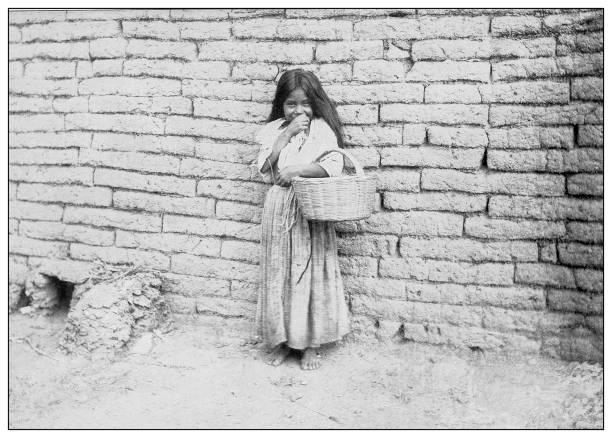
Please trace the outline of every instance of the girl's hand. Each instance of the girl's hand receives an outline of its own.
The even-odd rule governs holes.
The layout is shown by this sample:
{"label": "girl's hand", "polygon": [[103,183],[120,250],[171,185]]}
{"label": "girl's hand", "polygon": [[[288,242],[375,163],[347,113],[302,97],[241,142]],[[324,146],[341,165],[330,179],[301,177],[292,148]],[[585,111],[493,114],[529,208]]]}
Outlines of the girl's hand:
{"label": "girl's hand", "polygon": [[303,167],[296,165],[290,166],[284,168],[278,172],[277,179],[277,183],[285,188],[291,184],[291,179],[296,176],[301,176],[302,168]]}
{"label": "girl's hand", "polygon": [[292,120],[287,127],[285,131],[288,137],[291,138],[300,132],[305,131],[309,128],[310,120],[308,116],[303,113]]}

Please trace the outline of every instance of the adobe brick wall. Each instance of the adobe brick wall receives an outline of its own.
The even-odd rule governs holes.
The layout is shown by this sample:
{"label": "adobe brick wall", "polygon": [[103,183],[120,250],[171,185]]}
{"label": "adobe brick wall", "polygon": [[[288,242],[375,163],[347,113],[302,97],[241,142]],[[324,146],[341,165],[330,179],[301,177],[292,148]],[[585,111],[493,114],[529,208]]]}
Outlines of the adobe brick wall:
{"label": "adobe brick wall", "polygon": [[175,312],[248,317],[254,310],[258,273],[259,226],[262,201],[267,188],[251,164],[258,151],[252,136],[266,118],[279,73],[296,65],[314,70],[335,102],[345,127],[347,146],[377,180],[377,212],[368,220],[337,225],[341,263],[356,332],[428,343],[543,353],[571,359],[602,359],[603,227],[603,10],[289,10],[12,11],[9,15],[9,177],[10,289],[14,300],[29,271],[42,269],[68,281],[80,281],[95,258],[111,263],[139,262],[165,272],[164,289]]}

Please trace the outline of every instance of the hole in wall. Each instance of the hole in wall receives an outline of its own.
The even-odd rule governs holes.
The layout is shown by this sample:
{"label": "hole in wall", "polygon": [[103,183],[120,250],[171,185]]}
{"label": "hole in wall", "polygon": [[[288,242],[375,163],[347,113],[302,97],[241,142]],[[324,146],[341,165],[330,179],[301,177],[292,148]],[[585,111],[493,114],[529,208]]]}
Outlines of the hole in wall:
{"label": "hole in wall", "polygon": [[72,300],[75,284],[70,282],[64,281],[56,277],[49,276],[50,288],[48,289],[49,293],[55,295],[50,297],[55,303],[53,310],[57,314],[61,315],[69,312]]}
{"label": "hole in wall", "polygon": [[481,162],[481,167],[483,168],[487,168],[487,154],[488,150],[489,149],[485,148]]}
{"label": "hole in wall", "polygon": [[404,324],[400,324],[400,325],[398,329],[394,335],[393,334],[392,339],[395,343],[399,343],[402,344],[410,342],[410,340],[406,338],[405,333],[405,329]]}
{"label": "hole in wall", "polygon": [[20,289],[19,297],[15,308],[18,309],[29,306],[31,302],[31,298],[27,296],[25,292],[25,286]]}
{"label": "hole in wall", "polygon": [[468,347],[470,351],[475,353],[484,354],[484,350],[479,346],[475,345],[470,345],[472,346],[468,346]]}
{"label": "hole in wall", "polygon": [[396,336],[400,338],[400,339],[404,339],[405,337],[405,328],[404,324],[401,324],[398,329]]}
{"label": "hole in wall", "polygon": [[412,15],[408,12],[404,11],[393,11],[388,14],[389,17],[400,18]]}

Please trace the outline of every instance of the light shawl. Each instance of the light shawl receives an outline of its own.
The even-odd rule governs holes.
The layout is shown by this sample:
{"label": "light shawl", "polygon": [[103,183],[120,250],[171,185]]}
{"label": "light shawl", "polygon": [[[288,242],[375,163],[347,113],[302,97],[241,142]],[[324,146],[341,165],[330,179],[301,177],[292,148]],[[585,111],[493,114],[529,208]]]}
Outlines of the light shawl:
{"label": "light shawl", "polygon": [[[308,138],[302,133],[295,135],[281,152],[276,165],[279,170],[288,166],[312,163],[320,154],[326,151],[339,149],[336,137],[333,131],[322,118],[314,118],[311,122]],[[255,137],[260,146],[257,164],[259,172],[266,182],[273,183],[270,169],[266,172],[261,172],[262,167],[271,153],[275,142],[284,129],[279,128],[286,119],[280,118],[265,125]],[[325,169],[329,176],[339,176],[342,172],[344,163],[342,154],[329,154],[317,163]]]}

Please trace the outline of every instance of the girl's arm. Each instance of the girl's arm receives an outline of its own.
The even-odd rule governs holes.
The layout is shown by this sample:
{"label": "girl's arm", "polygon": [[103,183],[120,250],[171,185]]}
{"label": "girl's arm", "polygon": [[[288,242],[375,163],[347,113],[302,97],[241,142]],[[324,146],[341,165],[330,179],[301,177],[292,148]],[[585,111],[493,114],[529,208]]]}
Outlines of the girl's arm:
{"label": "girl's arm", "polygon": [[[283,131],[276,140],[272,148],[272,151],[268,157],[271,164],[274,165],[277,161],[282,150],[289,142],[291,138],[287,133],[287,131]],[[270,167],[267,160],[266,160],[262,166],[260,172],[264,173],[269,171]]]}
{"label": "girl's arm", "polygon": [[318,164],[315,163],[311,164],[307,164],[301,167],[300,176],[308,178],[321,178],[329,176],[327,171],[321,166]]}
{"label": "girl's arm", "polygon": [[[268,157],[272,166],[276,163],[281,151],[290,141],[292,137],[303,131],[308,131],[310,122],[309,117],[303,114],[296,117],[291,121],[283,132],[277,138],[272,148],[272,151]],[[266,160],[259,170],[262,172],[267,172],[270,166]]]}
{"label": "girl's arm", "polygon": [[298,176],[309,178],[321,178],[329,176],[326,170],[318,164],[306,164],[304,165],[295,165],[286,167],[279,171],[277,179],[277,183],[282,186],[289,186],[293,177]]}

